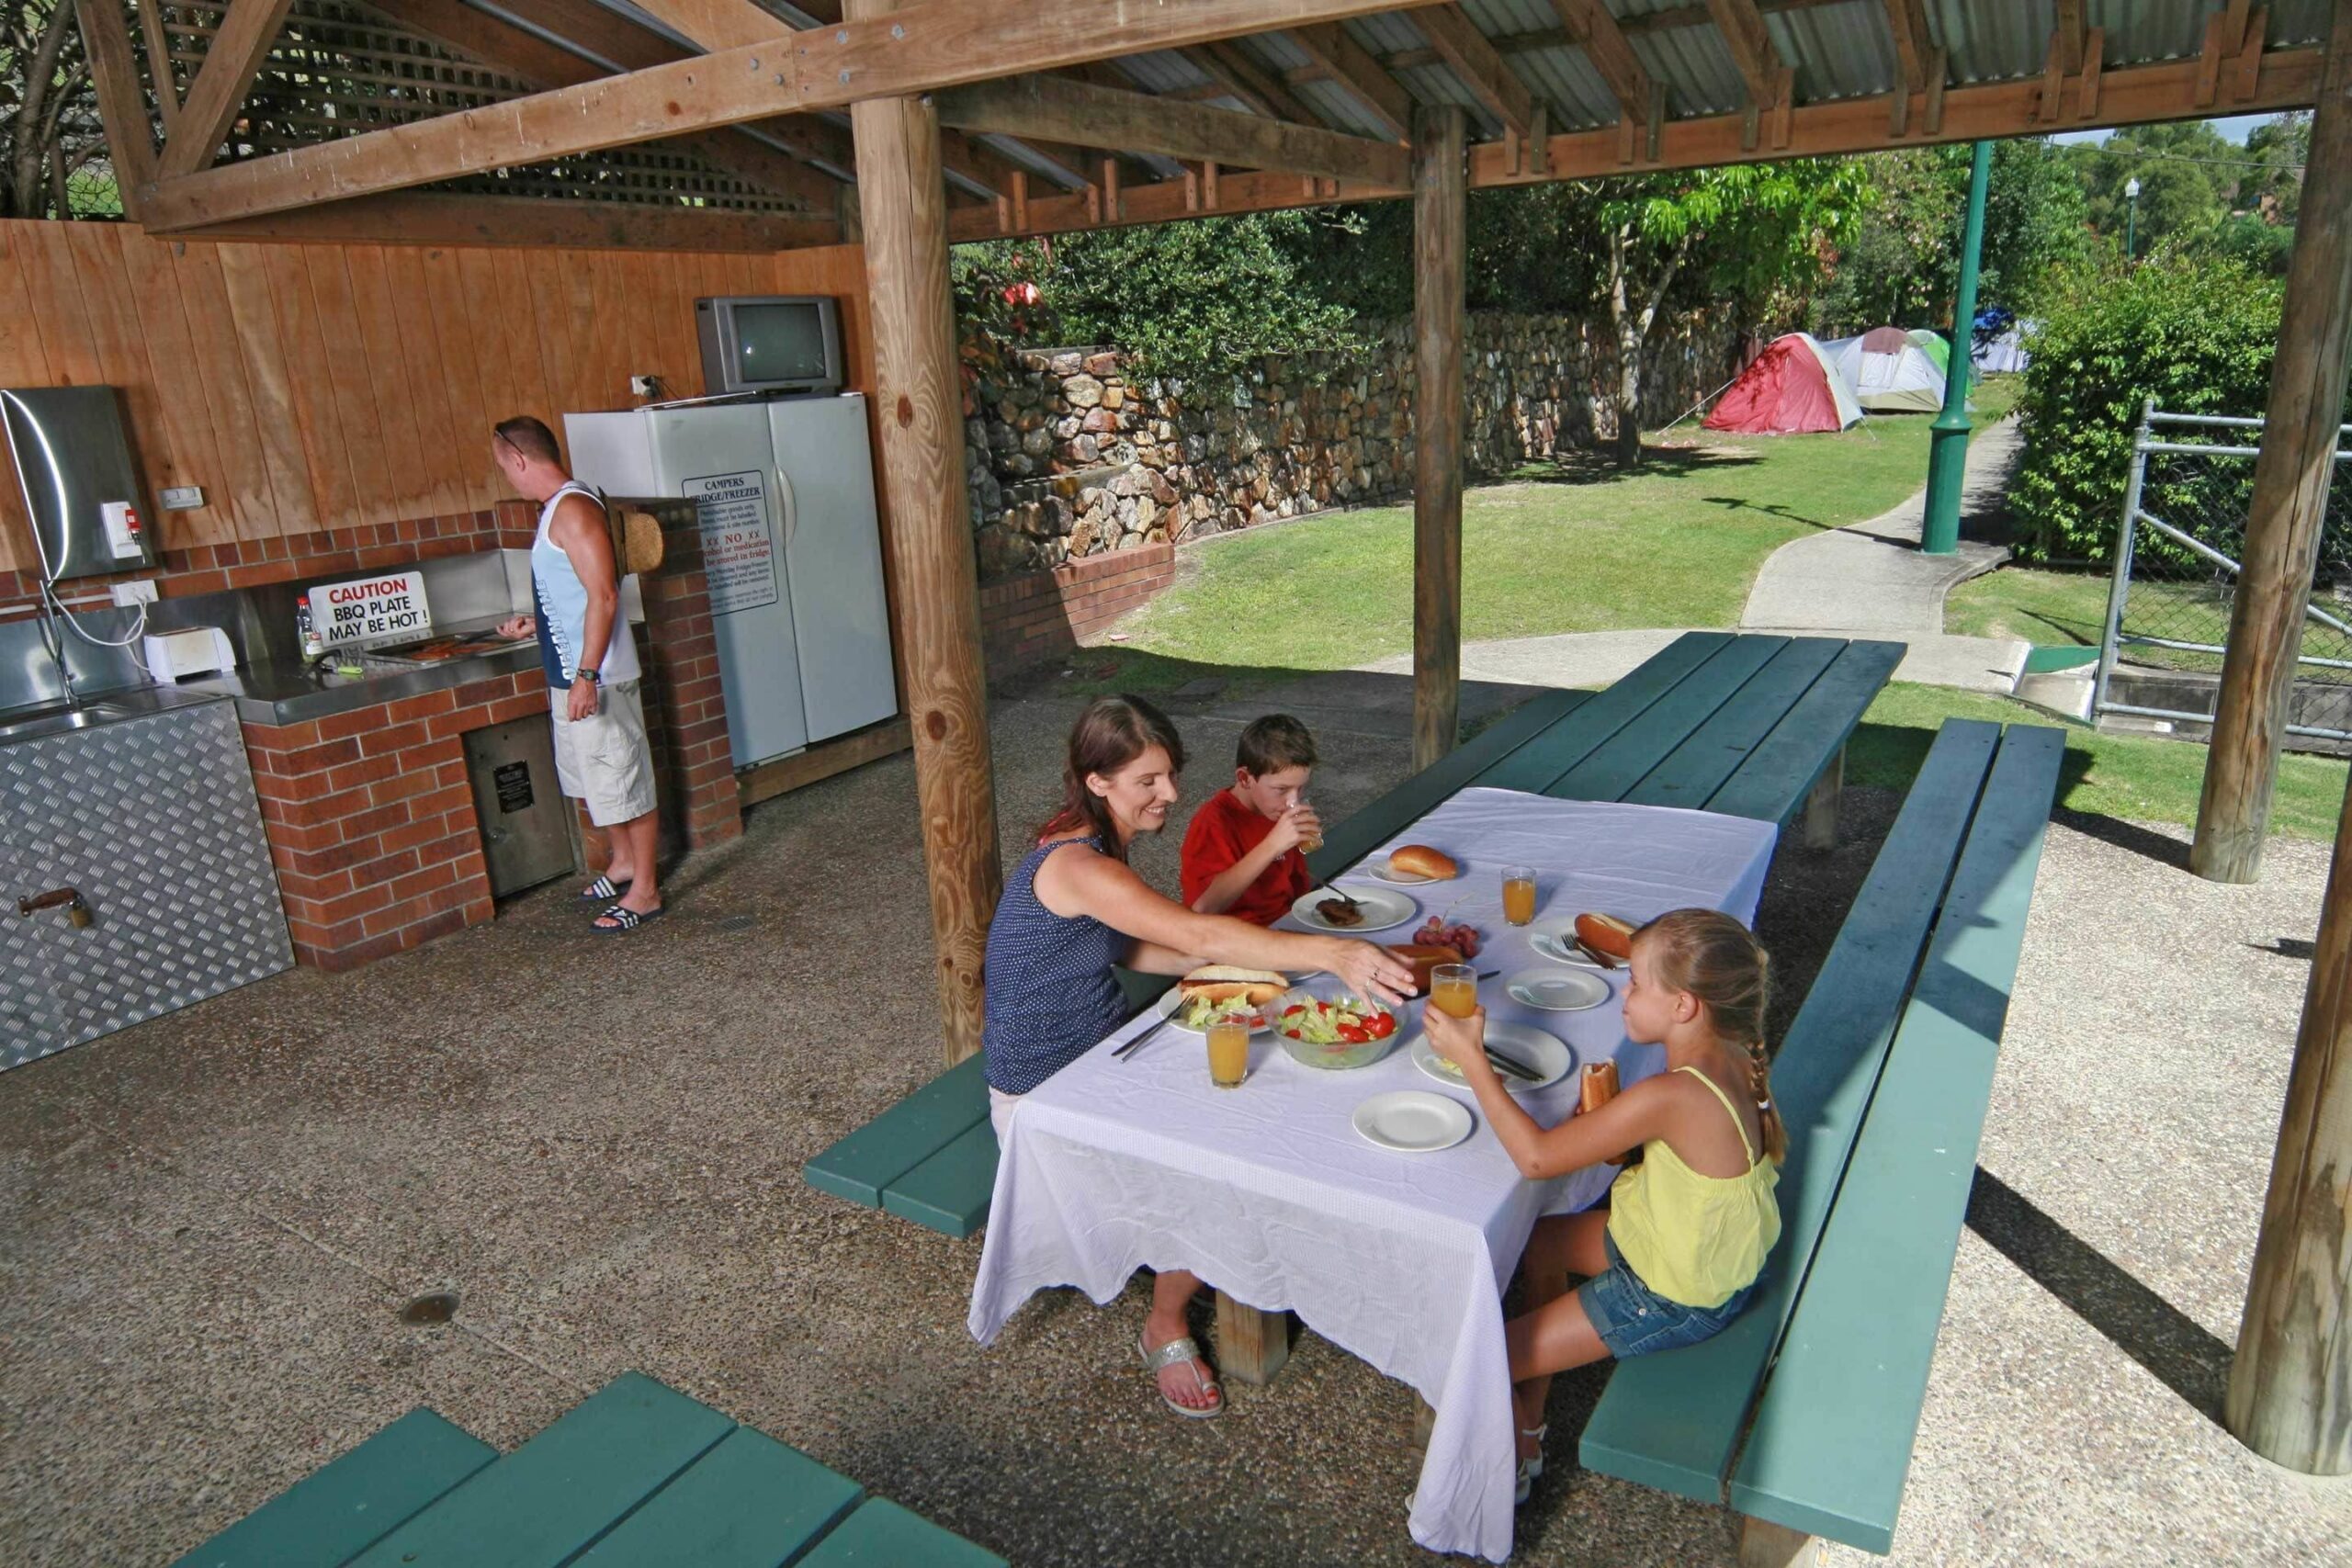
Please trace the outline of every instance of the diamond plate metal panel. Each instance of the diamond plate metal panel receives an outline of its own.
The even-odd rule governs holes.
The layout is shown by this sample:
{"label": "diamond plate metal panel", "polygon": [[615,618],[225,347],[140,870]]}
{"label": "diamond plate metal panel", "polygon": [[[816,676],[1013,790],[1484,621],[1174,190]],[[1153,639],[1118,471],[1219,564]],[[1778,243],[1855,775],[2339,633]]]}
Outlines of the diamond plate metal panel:
{"label": "diamond plate metal panel", "polygon": [[[292,951],[251,775],[232,704],[223,701],[0,747],[0,1069],[9,1068],[291,967]],[[14,900],[62,886],[78,887],[94,913],[91,926],[74,930],[61,909],[19,918]]]}

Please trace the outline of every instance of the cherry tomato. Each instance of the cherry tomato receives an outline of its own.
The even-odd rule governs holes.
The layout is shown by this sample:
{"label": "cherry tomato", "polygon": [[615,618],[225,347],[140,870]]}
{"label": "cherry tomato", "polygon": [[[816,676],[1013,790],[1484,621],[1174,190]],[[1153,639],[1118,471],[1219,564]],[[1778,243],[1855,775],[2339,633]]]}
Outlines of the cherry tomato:
{"label": "cherry tomato", "polygon": [[1337,1033],[1341,1041],[1351,1043],[1367,1043],[1374,1037],[1364,1029],[1352,1024],[1342,1023],[1337,1026]]}
{"label": "cherry tomato", "polygon": [[1393,1014],[1382,1013],[1369,1018],[1365,1026],[1372,1039],[1386,1038],[1393,1033],[1396,1026],[1396,1020]]}
{"label": "cherry tomato", "polygon": [[1283,1016],[1286,1018],[1301,1014],[1306,1010],[1303,1004],[1295,1004],[1283,1010]]}

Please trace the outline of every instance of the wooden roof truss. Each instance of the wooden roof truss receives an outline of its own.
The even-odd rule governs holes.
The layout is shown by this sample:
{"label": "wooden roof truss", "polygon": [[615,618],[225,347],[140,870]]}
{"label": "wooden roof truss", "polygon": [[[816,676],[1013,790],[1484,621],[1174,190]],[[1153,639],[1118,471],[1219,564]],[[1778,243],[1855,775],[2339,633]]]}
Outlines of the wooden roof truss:
{"label": "wooden roof truss", "polygon": [[[1135,8],[1069,0],[871,0],[844,17],[839,0],[639,0],[634,11],[598,0],[130,0],[119,25],[126,48],[93,51],[96,67],[130,56],[145,80],[100,94],[110,125],[144,108],[147,137],[123,127],[129,172],[130,207],[153,230],[364,233],[372,202],[411,235],[421,203],[501,196],[630,208],[668,244],[700,218],[729,220],[743,243],[840,238],[841,194],[855,175],[846,110],[863,97],[931,95],[940,112],[953,237],[969,239],[1402,195],[1415,108],[1454,102],[1479,133],[1467,156],[1474,187],[2301,106],[2316,94],[2326,8],[2313,0],[2213,0],[2193,51],[2162,43],[2171,0],[2101,6],[2091,28],[2083,0],[2052,0],[2056,26],[2030,70],[1988,19],[2004,0],[1960,0],[1988,20],[1947,40],[1943,9],[1918,0],[1170,0]],[[514,243],[546,243],[518,205],[500,213]],[[101,16],[126,0],[78,0]]]}

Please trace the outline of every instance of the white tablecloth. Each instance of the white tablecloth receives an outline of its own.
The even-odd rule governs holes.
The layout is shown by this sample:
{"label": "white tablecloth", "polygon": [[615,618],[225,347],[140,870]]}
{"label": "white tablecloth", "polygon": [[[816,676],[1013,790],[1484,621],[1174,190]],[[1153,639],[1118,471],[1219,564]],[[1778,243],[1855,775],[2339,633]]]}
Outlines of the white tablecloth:
{"label": "white tablecloth", "polygon": [[[1604,1193],[1615,1171],[1597,1167],[1544,1183],[1525,1182],[1481,1119],[1467,1142],[1434,1155],[1393,1154],[1358,1136],[1349,1116],[1363,1099],[1391,1089],[1441,1090],[1401,1046],[1374,1066],[1338,1073],[1302,1067],[1265,1035],[1252,1042],[1250,1077],[1236,1091],[1211,1087],[1200,1037],[1170,1030],[1124,1062],[1097,1047],[1023,1099],[1004,1143],[967,1325],[987,1345],[1027,1296],[1046,1286],[1077,1286],[1099,1303],[1114,1298],[1138,1267],[1190,1269],[1238,1300],[1266,1311],[1294,1310],[1318,1334],[1418,1390],[1437,1413],[1409,1521],[1413,1538],[1430,1549],[1505,1560],[1512,1543],[1513,1438],[1500,1297],[1538,1215],[1587,1208]],[[1447,910],[1485,935],[1477,968],[1512,973],[1544,963],[1501,917],[1498,867],[1520,863],[1538,871],[1538,923],[1598,908],[1638,921],[1676,907],[1712,906],[1751,919],[1777,834],[1771,824],[1685,810],[1567,801],[1477,787],[1458,794],[1370,857],[1377,864],[1396,843],[1431,843],[1462,863],[1461,880],[1410,888],[1427,915]],[[1659,1070],[1663,1053],[1626,1043],[1616,999],[1577,1013],[1539,1012],[1510,1001],[1498,978],[1480,986],[1490,1016],[1530,1023],[1567,1040],[1580,1063],[1613,1055],[1627,1083]],[[1546,1123],[1567,1116],[1577,1094],[1574,1076],[1524,1101]],[[1148,1013],[1104,1043],[1120,1043],[1157,1021]],[[1405,1009],[1400,1038],[1415,1034],[1418,1003]],[[1407,942],[1412,924],[1373,938]],[[1451,1093],[1476,1111],[1466,1088]]]}

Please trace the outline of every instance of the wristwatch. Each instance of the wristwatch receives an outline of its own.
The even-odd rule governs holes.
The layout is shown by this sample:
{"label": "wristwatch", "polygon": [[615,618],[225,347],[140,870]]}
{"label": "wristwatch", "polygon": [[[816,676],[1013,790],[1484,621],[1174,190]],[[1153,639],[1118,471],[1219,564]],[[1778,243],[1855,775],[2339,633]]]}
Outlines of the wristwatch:
{"label": "wristwatch", "polygon": [[576,670],[574,678],[594,684],[600,683],[601,678],[599,671],[594,667],[582,666]]}

